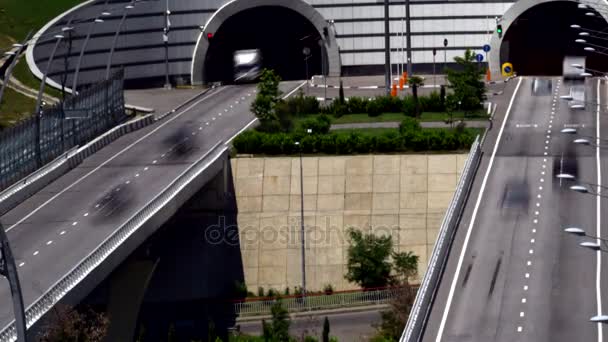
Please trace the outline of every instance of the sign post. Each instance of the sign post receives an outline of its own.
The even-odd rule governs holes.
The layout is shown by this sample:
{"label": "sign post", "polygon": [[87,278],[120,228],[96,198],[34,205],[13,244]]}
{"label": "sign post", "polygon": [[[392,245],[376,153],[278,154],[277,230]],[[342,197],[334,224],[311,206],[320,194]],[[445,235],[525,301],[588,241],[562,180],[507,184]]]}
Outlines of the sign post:
{"label": "sign post", "polygon": [[491,50],[491,46],[489,44],[485,44],[483,47],[483,50],[485,53],[488,66],[486,74],[486,77],[487,81],[491,81],[491,77],[490,64],[488,52],[492,51]]}

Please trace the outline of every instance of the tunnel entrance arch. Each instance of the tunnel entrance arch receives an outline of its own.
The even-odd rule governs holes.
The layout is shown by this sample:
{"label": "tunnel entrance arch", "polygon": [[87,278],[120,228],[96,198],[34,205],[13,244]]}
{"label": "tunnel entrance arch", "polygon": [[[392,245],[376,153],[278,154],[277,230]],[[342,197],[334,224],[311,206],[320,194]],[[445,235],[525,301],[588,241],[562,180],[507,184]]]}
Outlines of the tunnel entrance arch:
{"label": "tunnel entrance arch", "polygon": [[[283,10],[285,15],[296,14],[298,18],[310,26],[311,32],[310,37],[303,36],[294,39],[301,40],[311,48],[314,56],[315,47],[319,47],[318,58],[322,52],[324,57],[326,73],[331,76],[339,76],[341,72],[341,64],[338,44],[335,35],[335,30],[332,24],[327,22],[316,9],[302,0],[232,0],[216,11],[203,28],[196,45],[192,61],[191,79],[192,85],[199,85],[210,80],[209,75],[209,68],[214,68],[213,64],[219,59],[227,63],[225,56],[232,51],[219,51],[219,58],[217,48],[215,53],[216,57],[208,56],[215,49],[212,45],[221,44],[216,38],[221,38],[221,34],[229,37],[237,30],[234,24],[236,23],[239,31],[250,38],[253,32],[258,35],[257,39],[265,39],[272,42],[276,47],[276,51],[280,54],[281,48],[285,46],[285,42],[273,41],[273,37],[280,33],[284,34],[287,27],[277,27],[271,32],[256,31],[257,27],[249,27],[238,23],[238,18],[246,18],[245,13],[253,14],[257,11],[269,10],[274,11]],[[294,70],[304,70],[305,66],[303,54],[299,50],[300,56],[296,57],[293,51],[285,56],[293,66]],[[269,56],[265,56],[265,60],[278,60],[277,56],[273,54]],[[318,45],[314,36],[322,38],[322,47]],[[227,49],[236,48],[237,44],[228,44]],[[257,21],[262,26],[270,21]],[[315,70],[314,65],[311,65],[311,76]],[[249,45],[244,44],[243,48],[251,47],[249,40]],[[208,34],[214,35],[210,42]],[[225,65],[219,67],[226,69]],[[306,43],[306,39],[311,41]]]}
{"label": "tunnel entrance arch", "polygon": [[[587,67],[605,71],[608,64],[608,58],[603,55],[583,50],[584,44],[578,44],[573,41],[578,38],[579,31],[569,27],[573,24],[578,24],[585,28],[603,30],[608,24],[608,17],[606,12],[593,10],[602,6],[597,0],[591,0],[584,3],[590,7],[586,10],[578,9],[579,2],[564,0],[519,0],[512,5],[500,20],[503,30],[503,35],[500,39],[495,31],[491,37],[489,61],[491,71],[494,78],[501,76],[501,64],[507,62],[512,63],[515,71],[521,75],[561,75],[563,56],[568,55],[587,56]],[[584,15],[591,10],[596,15],[592,17]],[[592,41],[588,39],[590,43],[599,44]]]}

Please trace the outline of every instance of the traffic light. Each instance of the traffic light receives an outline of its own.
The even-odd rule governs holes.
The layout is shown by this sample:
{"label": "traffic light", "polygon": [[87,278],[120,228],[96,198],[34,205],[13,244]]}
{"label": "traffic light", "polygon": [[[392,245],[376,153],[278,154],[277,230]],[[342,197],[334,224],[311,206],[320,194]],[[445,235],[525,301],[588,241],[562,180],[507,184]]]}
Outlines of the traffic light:
{"label": "traffic light", "polygon": [[210,42],[213,38],[213,33],[207,33],[207,38]]}
{"label": "traffic light", "polygon": [[503,32],[502,25],[498,24],[500,25],[497,25],[497,29],[496,30],[499,38],[502,38]]}

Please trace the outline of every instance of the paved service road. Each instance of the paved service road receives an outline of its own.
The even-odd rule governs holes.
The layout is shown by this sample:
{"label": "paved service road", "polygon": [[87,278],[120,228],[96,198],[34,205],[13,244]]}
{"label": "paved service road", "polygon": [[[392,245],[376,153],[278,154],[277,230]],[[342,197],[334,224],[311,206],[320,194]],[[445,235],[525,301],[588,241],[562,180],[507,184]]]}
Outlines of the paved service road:
{"label": "paved service road", "polygon": [[[330,324],[330,336],[335,336],[340,341],[360,342],[367,341],[375,334],[374,325],[381,323],[381,318],[380,311],[376,310],[365,311],[327,314]],[[308,335],[321,337],[323,326],[324,316],[301,316],[291,320],[290,334],[298,338]],[[262,335],[261,321],[239,322],[240,332],[250,335]]]}
{"label": "paved service road", "polygon": [[[596,290],[597,253],[577,246],[581,239],[565,234],[562,229],[567,226],[580,226],[596,234],[598,213],[596,196],[575,193],[567,188],[570,184],[556,179],[555,175],[561,172],[573,173],[581,180],[597,183],[596,149],[586,146],[576,146],[571,143],[573,137],[560,134],[563,127],[578,127],[583,134],[596,135],[596,106],[588,106],[587,112],[570,110],[566,103],[560,103],[559,95],[568,94],[568,87],[559,78],[524,78],[512,81],[506,90],[507,95],[514,94],[511,100],[499,105],[494,127],[483,147],[484,155],[460,224],[423,339],[427,341],[598,341],[598,325],[589,323],[589,318],[598,312],[598,294]],[[596,100],[598,80],[587,80],[587,98]],[[602,290],[608,288],[605,270],[601,276]],[[535,93],[535,82],[542,84]]]}
{"label": "paved service road", "polygon": [[[250,103],[255,96],[255,85],[242,86],[228,86],[215,89],[165,119],[134,133],[124,136],[90,157],[77,167],[2,217],[17,264],[26,306],[34,301],[128,219],[219,141],[226,141],[253,122],[253,117],[249,110]],[[0,329],[4,328],[13,318],[12,308],[8,283],[3,280],[0,284]],[[300,83],[284,83],[282,87],[289,91]]]}

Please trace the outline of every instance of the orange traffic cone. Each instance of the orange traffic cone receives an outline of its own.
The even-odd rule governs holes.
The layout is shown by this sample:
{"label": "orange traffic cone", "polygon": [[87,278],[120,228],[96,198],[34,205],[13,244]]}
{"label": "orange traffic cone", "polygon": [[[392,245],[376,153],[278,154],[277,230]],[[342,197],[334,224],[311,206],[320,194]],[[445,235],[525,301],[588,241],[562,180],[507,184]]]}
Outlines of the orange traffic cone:
{"label": "orange traffic cone", "polygon": [[404,89],[404,78],[402,77],[400,77],[399,82],[399,89],[402,90]]}
{"label": "orange traffic cone", "polygon": [[488,67],[486,74],[486,79],[487,81],[491,81],[491,72],[489,68]]}
{"label": "orange traffic cone", "polygon": [[408,82],[408,75],[407,71],[404,71],[403,74],[404,84],[407,84]]}
{"label": "orange traffic cone", "polygon": [[392,97],[396,97],[397,95],[397,86],[395,82],[392,86],[391,95]]}

